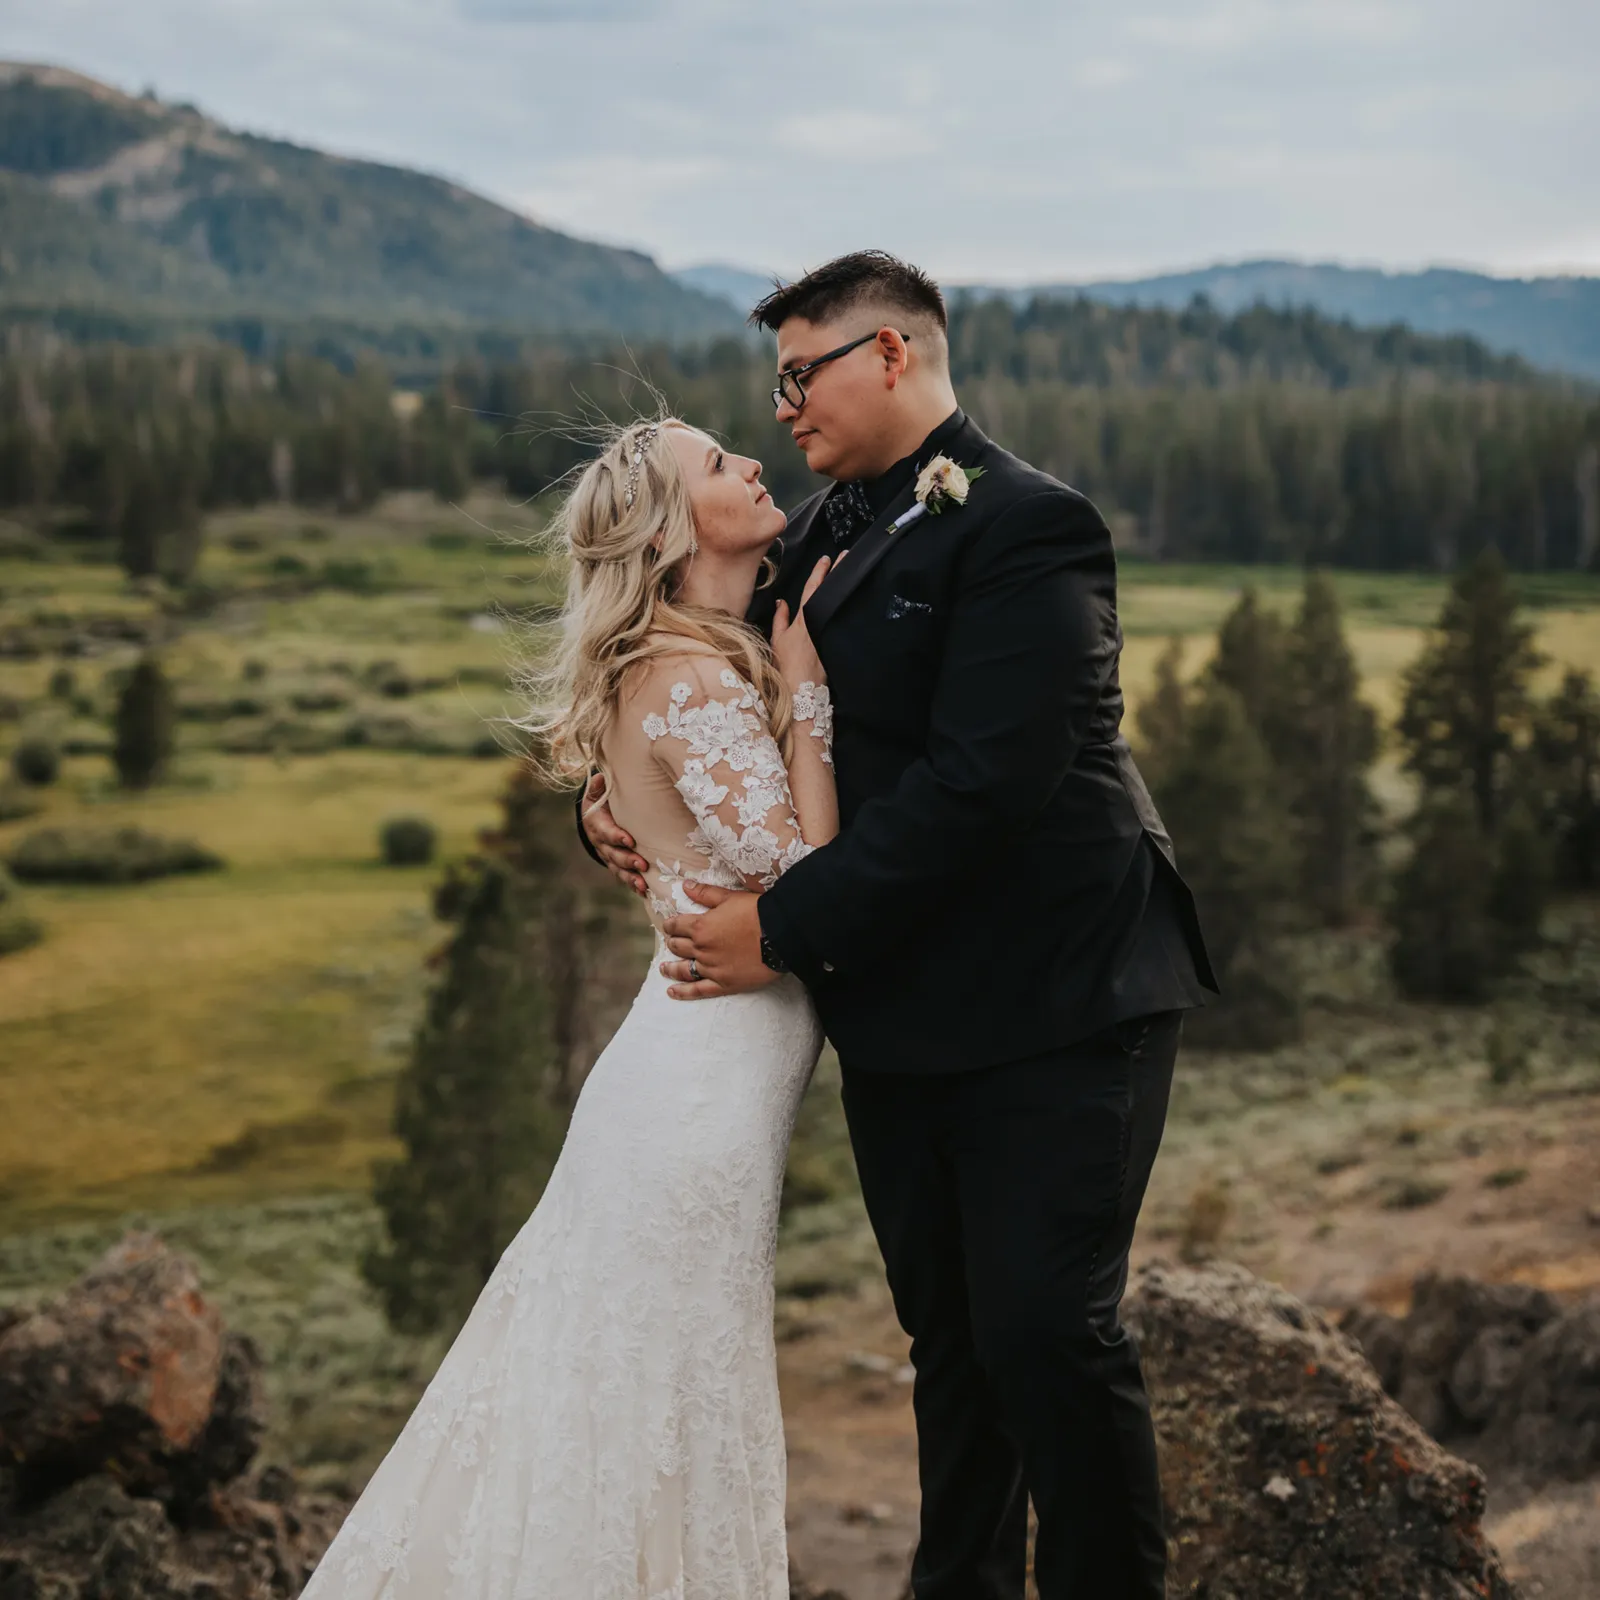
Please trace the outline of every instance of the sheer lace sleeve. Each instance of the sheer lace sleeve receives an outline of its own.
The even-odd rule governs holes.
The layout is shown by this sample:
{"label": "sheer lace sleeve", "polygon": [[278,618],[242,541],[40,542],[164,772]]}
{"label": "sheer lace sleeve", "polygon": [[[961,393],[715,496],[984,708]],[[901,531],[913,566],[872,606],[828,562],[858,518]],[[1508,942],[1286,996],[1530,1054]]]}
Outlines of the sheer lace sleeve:
{"label": "sheer lace sleeve", "polygon": [[658,680],[643,725],[654,759],[666,770],[697,824],[690,846],[736,877],[739,886],[755,890],[769,888],[791,865],[811,853],[797,818],[787,772],[758,693],[719,657],[676,659]]}

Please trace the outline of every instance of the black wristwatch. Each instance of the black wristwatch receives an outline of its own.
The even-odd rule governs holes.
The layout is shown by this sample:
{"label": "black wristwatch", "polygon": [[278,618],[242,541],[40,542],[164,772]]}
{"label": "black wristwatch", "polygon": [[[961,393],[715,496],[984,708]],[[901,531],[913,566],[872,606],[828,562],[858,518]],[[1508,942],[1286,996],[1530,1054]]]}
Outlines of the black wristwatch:
{"label": "black wristwatch", "polygon": [[760,953],[763,964],[776,973],[784,974],[790,971],[789,965],[776,949],[767,935],[763,931],[760,941]]}

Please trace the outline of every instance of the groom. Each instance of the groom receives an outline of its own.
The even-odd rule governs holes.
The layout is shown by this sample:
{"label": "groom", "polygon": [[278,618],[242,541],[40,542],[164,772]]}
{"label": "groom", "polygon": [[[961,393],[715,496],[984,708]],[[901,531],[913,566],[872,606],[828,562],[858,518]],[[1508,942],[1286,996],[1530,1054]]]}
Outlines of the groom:
{"label": "groom", "polygon": [[[992,444],[958,407],[949,372],[946,307],[937,285],[914,267],[875,251],[833,261],[763,299],[751,319],[778,339],[777,415],[817,473],[834,481],[790,517],[776,583],[757,597],[751,619],[766,629],[780,600],[792,608],[818,559],[847,553],[804,610],[832,688],[842,833],[758,897],[702,887],[694,895],[709,911],[668,923],[677,993],[690,998],[752,990],[791,970],[808,985],[842,1065],[844,1103],[863,1190],[900,1320],[912,1339],[922,1503],[913,1585],[916,1600],[1021,1600],[1028,1496],[1037,1510],[1036,1579],[1043,1600],[1159,1600],[1166,1558],[1155,1444],[1136,1348],[1117,1318],[1135,1223],[1162,1134],[1183,1013],[1216,989],[1189,894],[1174,866],[1168,839],[1122,736],[1115,560],[1107,526],[1088,500]],[[966,471],[968,495],[906,525],[921,468],[942,455]],[[602,804],[584,824],[602,859],[634,887],[645,866]]]}

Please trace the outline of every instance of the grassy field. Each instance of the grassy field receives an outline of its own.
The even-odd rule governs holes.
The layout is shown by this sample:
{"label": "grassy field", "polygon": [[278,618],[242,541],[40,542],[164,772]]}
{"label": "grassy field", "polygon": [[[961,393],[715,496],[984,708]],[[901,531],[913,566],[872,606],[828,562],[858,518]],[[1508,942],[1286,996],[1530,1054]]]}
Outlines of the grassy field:
{"label": "grassy field", "polygon": [[[508,638],[493,626],[497,608],[552,605],[560,580],[540,555],[507,540],[534,527],[535,514],[484,494],[460,510],[404,495],[363,516],[310,518],[273,509],[214,518],[200,577],[214,596],[208,615],[174,615],[158,590],[129,585],[103,560],[0,562],[0,632],[33,639],[37,657],[0,660],[0,695],[15,715],[0,727],[0,747],[42,730],[77,747],[39,815],[0,825],[0,853],[42,822],[131,822],[198,841],[226,858],[224,873],[130,888],[35,888],[27,900],[49,929],[43,944],[0,961],[0,1230],[58,1219],[359,1189],[387,1139],[388,1089],[423,993],[422,960],[439,935],[426,906],[436,869],[389,870],[377,862],[377,828],[388,814],[417,810],[438,825],[445,859],[463,854],[492,815],[507,760],[497,754]],[[1293,608],[1299,575],[1280,569],[1195,569],[1129,565],[1124,572],[1125,678],[1136,706],[1167,635],[1190,639],[1186,670],[1200,670],[1216,625],[1247,581],[1275,608]],[[184,711],[172,780],[142,797],[118,791],[103,751],[114,682],[138,648],[97,635],[130,625],[160,629]],[[1444,592],[1440,580],[1410,575],[1338,575],[1369,696],[1386,712]],[[1568,662],[1600,669],[1600,581],[1567,576],[1528,583],[1551,675]],[[50,678],[65,666],[71,691],[50,696]]]}
{"label": "grassy field", "polygon": [[[43,732],[73,750],[38,814],[0,824],[0,855],[46,822],[130,823],[195,840],[225,857],[225,871],[131,887],[28,888],[26,902],[47,928],[41,944],[0,960],[0,1300],[31,1294],[71,1276],[131,1219],[151,1220],[199,1257],[233,1317],[268,1349],[280,1412],[273,1449],[333,1483],[359,1482],[437,1353],[389,1335],[359,1288],[354,1263],[375,1222],[365,1197],[372,1161],[388,1152],[391,1087],[426,990],[425,958],[441,937],[428,905],[439,866],[397,870],[378,863],[377,829],[390,814],[420,812],[438,826],[443,860],[460,857],[491,821],[508,766],[493,719],[509,709],[499,607],[547,609],[559,599],[560,577],[539,554],[495,536],[527,532],[535,516],[483,494],[463,512],[408,495],[358,517],[311,517],[271,510],[215,518],[200,578],[209,599],[185,609],[157,586],[131,586],[95,551],[56,560],[0,559],[0,759],[24,736]],[[826,1060],[802,1116],[779,1276],[790,1308],[876,1272]],[[1221,1156],[1193,1128],[1245,1126],[1227,1107],[1282,1105],[1285,1091],[1324,1106],[1330,1129],[1356,1125],[1361,1099],[1340,1056],[1322,1050],[1313,1063],[1220,1062],[1180,1097],[1170,1186],[1152,1206],[1157,1227],[1182,1233],[1190,1188],[1245,1160],[1235,1140]],[[1125,681],[1135,707],[1168,635],[1187,638],[1186,671],[1200,671],[1215,627],[1247,581],[1275,608],[1292,609],[1300,579],[1294,571],[1129,566],[1124,570]],[[145,795],[124,795],[111,780],[107,727],[119,674],[138,656],[137,630],[159,637],[182,707],[178,760],[169,780]],[[1445,590],[1441,579],[1342,573],[1337,578],[1369,696],[1386,715]],[[1600,670],[1600,581],[1566,576],[1525,583],[1552,677],[1568,663]],[[1247,1163],[1235,1177],[1249,1213]]]}

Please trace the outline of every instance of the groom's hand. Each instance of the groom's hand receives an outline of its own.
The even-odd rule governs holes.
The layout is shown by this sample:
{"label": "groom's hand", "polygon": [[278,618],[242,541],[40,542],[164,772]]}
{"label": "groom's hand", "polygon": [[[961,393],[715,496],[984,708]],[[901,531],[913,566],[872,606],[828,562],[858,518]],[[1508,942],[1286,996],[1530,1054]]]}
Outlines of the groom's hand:
{"label": "groom's hand", "polygon": [[[703,914],[673,916],[662,925],[668,946],[676,959],[662,963],[661,972],[674,981],[668,995],[678,999],[695,999],[752,991],[776,981],[779,976],[761,961],[757,894],[727,890],[690,881],[683,887],[692,900],[708,908]],[[697,981],[689,963],[693,962],[699,975]]]}
{"label": "groom's hand", "polygon": [[648,869],[648,863],[636,853],[634,838],[617,824],[610,809],[603,775],[596,773],[591,776],[582,798],[581,807],[582,829],[604,865],[614,878],[640,897],[648,900],[649,892],[643,875]]}

